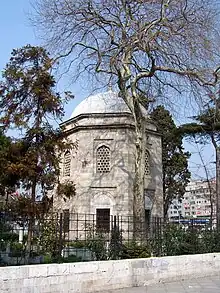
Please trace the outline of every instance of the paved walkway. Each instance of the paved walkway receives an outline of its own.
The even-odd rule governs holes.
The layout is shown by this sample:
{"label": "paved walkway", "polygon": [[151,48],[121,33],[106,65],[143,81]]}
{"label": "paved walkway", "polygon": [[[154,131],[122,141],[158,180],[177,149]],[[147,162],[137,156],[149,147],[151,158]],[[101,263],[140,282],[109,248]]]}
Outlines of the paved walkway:
{"label": "paved walkway", "polygon": [[129,288],[125,289],[110,291],[106,291],[109,293],[220,293],[220,274],[219,276],[215,276],[204,278],[195,279],[176,282],[167,283],[161,284],[157,284],[144,287]]}

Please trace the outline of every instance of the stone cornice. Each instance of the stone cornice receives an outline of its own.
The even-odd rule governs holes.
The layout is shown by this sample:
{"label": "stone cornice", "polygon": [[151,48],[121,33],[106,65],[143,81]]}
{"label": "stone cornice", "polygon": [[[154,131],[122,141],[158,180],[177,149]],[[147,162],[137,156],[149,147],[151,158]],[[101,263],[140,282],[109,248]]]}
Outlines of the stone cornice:
{"label": "stone cornice", "polygon": [[124,117],[128,117],[132,118],[132,114],[128,113],[107,113],[103,115],[101,112],[100,114],[94,113],[91,113],[87,114],[83,114],[76,116],[78,117],[71,118],[66,121],[62,122],[60,125],[60,127],[74,123],[77,123],[79,120],[87,118],[105,118],[120,117],[118,118]]}
{"label": "stone cornice", "polygon": [[[66,135],[67,135],[80,131],[94,130],[101,129],[108,129],[106,130],[113,129],[130,129],[134,130],[135,129],[134,125],[130,124],[125,124],[119,123],[117,124],[109,124],[103,125],[105,124],[95,125],[85,125],[75,126],[71,129],[64,131]],[[158,132],[153,130],[147,129],[146,128],[146,133],[151,134],[158,136],[161,136]]]}

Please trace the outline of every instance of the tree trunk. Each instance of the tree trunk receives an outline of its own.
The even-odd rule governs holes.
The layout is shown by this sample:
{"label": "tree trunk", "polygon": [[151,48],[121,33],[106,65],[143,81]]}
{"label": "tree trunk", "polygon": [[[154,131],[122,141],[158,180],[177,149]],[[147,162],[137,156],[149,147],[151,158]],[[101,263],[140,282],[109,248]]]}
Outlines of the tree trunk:
{"label": "tree trunk", "polygon": [[[136,90],[136,82],[128,82],[131,76],[131,73],[129,65],[131,61],[131,52],[126,50],[125,50],[121,61],[123,65],[118,72],[118,86],[120,90],[120,94],[128,106],[132,114],[134,120],[135,132],[136,136],[135,149],[135,173],[133,187],[133,227],[134,231],[133,233],[134,239],[140,238],[144,230],[145,224],[145,210],[144,191],[143,180],[144,182],[143,165],[144,161],[143,156],[144,141],[145,129],[145,120],[143,117],[139,102],[138,97]],[[131,90],[131,92],[128,91]]]}
{"label": "tree trunk", "polygon": [[28,230],[27,241],[27,245],[25,259],[25,264],[29,264],[31,253],[32,244],[33,236],[33,228],[35,219],[34,215],[35,215],[34,211],[34,207],[36,195],[36,182],[33,182],[32,186],[31,197],[31,204],[29,212]]}
{"label": "tree trunk", "polygon": [[220,230],[220,151],[219,147],[216,147],[216,217],[217,225],[217,229]]}
{"label": "tree trunk", "polygon": [[[37,176],[36,174],[35,177],[32,182],[31,193],[31,204],[29,216],[28,230],[27,245],[27,252],[26,250],[27,256],[27,260],[29,263],[30,258],[32,242],[33,238],[33,228],[35,221],[35,206],[36,194],[37,180]],[[42,122],[41,103],[41,100],[39,96],[38,98],[36,114],[35,126],[35,130],[37,130],[36,137],[36,147],[38,148],[39,138],[39,132],[40,126]],[[39,150],[40,149],[36,149],[37,153],[37,155],[35,159],[35,164],[36,169],[35,171],[37,175],[37,168],[39,159],[40,157]],[[38,69],[38,61],[37,59],[36,66]]]}
{"label": "tree trunk", "polygon": [[220,149],[217,144],[217,143],[213,134],[211,134],[211,137],[212,143],[215,149],[216,157],[216,218],[217,230],[220,230]]}
{"label": "tree trunk", "polygon": [[[211,207],[210,220],[210,226],[212,230],[213,216],[213,210],[214,206],[213,197],[213,192],[209,177],[209,174],[205,163],[202,155],[197,145],[199,156],[201,161],[206,175],[206,179],[208,184],[209,192],[209,198]],[[212,142],[215,149],[216,149],[217,146],[214,139],[214,136],[212,136]],[[195,140],[196,145],[199,143]]]}
{"label": "tree trunk", "polygon": [[168,218],[168,213],[169,205],[170,205],[168,201],[168,199],[167,201],[165,195],[166,197],[165,193],[163,198],[164,202],[164,220],[166,223],[169,219]]}
{"label": "tree trunk", "polygon": [[136,146],[135,170],[134,184],[133,189],[133,206],[134,226],[134,232],[135,238],[139,238],[142,233],[143,235],[145,224],[144,226],[145,220],[145,210],[144,193],[142,175],[142,160],[141,155],[142,157],[142,151],[140,147]]}
{"label": "tree trunk", "polygon": [[137,101],[133,101],[134,103],[134,115],[136,139],[135,145],[136,149],[135,156],[135,173],[133,189],[133,205],[134,227],[134,239],[140,239],[145,232],[145,211],[144,188],[144,148],[145,138],[144,140],[145,132],[145,121],[142,115],[139,103]]}

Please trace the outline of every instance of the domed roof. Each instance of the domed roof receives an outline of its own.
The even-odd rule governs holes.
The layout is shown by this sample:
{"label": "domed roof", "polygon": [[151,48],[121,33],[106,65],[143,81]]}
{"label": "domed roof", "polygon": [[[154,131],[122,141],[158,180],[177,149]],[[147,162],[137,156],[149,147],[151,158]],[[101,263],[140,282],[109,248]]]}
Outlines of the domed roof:
{"label": "domed roof", "polygon": [[[93,95],[92,95],[83,100],[74,110],[70,118],[74,118],[82,114],[101,114],[122,113],[131,113],[130,109],[122,98],[118,96],[118,93],[111,91],[106,92]],[[144,116],[148,116],[147,110],[142,106],[141,105],[142,113]]]}
{"label": "domed roof", "polygon": [[112,91],[108,91],[108,92],[96,94],[88,97],[81,102],[74,110],[70,118],[74,118],[82,114],[99,114],[118,113],[131,113],[131,112],[128,107],[124,101],[121,97],[119,97],[117,93]]}

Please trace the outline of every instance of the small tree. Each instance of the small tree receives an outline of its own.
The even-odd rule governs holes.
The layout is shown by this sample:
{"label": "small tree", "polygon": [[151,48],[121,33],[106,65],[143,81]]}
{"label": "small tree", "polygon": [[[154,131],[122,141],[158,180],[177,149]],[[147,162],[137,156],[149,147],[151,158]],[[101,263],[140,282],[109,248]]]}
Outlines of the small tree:
{"label": "small tree", "polygon": [[163,175],[163,183],[164,205],[164,216],[167,217],[167,213],[170,205],[174,198],[182,198],[185,192],[185,189],[189,181],[191,175],[188,169],[188,160],[190,156],[189,152],[185,152],[182,143],[182,135],[177,133],[177,128],[174,122],[170,113],[163,106],[159,106],[153,110],[151,114],[151,117],[157,127],[159,132],[162,136],[162,153]]}
{"label": "small tree", "polygon": [[47,197],[48,191],[54,188],[59,175],[59,166],[60,158],[59,153],[65,149],[72,147],[69,143],[64,143],[64,138],[62,132],[58,129],[53,128],[49,121],[55,121],[63,117],[63,104],[72,96],[67,92],[64,100],[55,90],[56,83],[54,78],[51,74],[53,61],[48,54],[43,48],[28,45],[20,49],[13,50],[10,60],[3,72],[3,80],[0,84],[0,94],[1,98],[0,105],[1,122],[4,129],[14,128],[21,131],[22,135],[16,142],[16,150],[19,155],[15,162],[11,161],[7,169],[15,176],[18,176],[22,186],[25,191],[28,198],[28,204],[24,208],[28,217],[28,240],[27,249],[28,255],[30,255],[34,221],[37,209],[37,205],[36,201],[37,197],[42,198]]}
{"label": "small tree", "polygon": [[[220,127],[220,118],[219,99],[216,99],[216,104],[215,102],[213,106],[213,101],[211,101],[211,107],[209,107],[198,115],[192,118],[194,118],[196,122],[190,123],[183,125],[178,130],[187,137],[195,139],[199,143],[203,144],[207,144],[211,142],[215,150],[216,160],[216,208],[217,228],[220,229],[220,137],[219,133]],[[211,190],[211,186],[209,189]]]}

